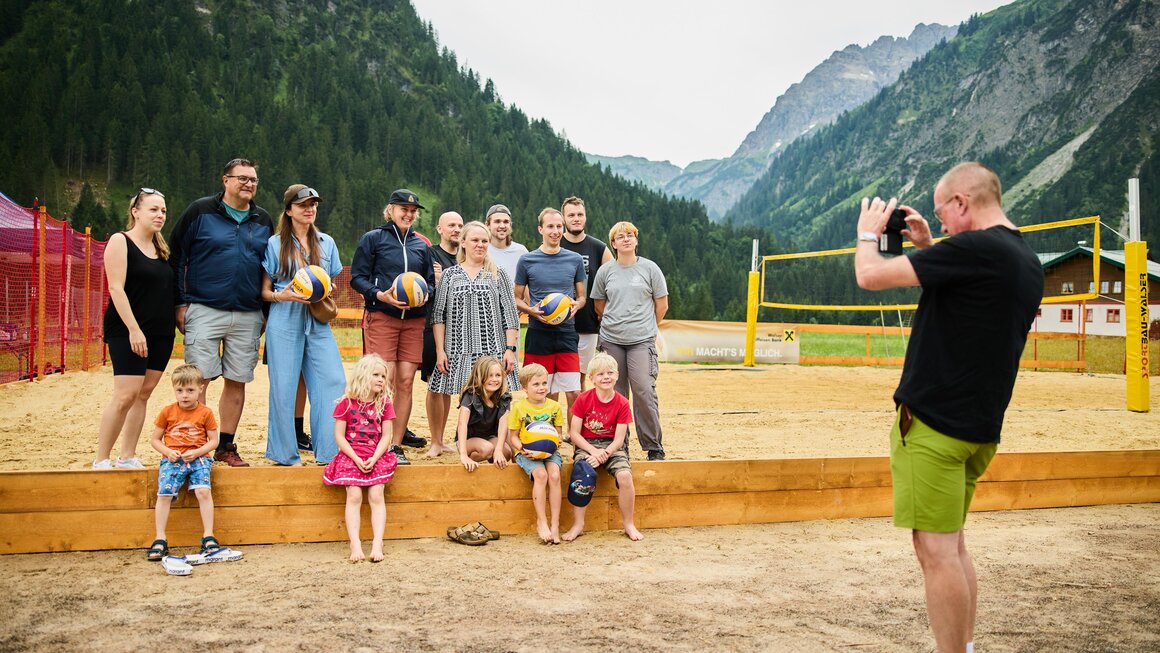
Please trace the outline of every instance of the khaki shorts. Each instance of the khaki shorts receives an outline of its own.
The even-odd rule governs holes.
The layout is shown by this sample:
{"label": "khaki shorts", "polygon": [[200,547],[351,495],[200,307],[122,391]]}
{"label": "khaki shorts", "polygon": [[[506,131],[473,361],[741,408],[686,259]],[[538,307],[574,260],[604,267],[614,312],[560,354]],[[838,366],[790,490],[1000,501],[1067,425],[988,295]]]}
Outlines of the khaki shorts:
{"label": "khaki shorts", "polygon": [[597,351],[598,338],[598,334],[579,333],[578,347],[579,363],[581,374],[587,374],[587,368],[592,359]]}
{"label": "khaki shorts", "polygon": [[262,311],[244,311],[222,310],[199,304],[190,304],[186,313],[184,344],[184,359],[186,363],[197,366],[207,381],[224,376],[227,380],[244,383],[252,382],[259,355],[259,342],[264,321]]}
{"label": "khaki shorts", "polygon": [[[631,472],[631,468],[627,451],[627,442],[620,449],[612,453],[607,460],[601,467],[606,470],[609,475],[615,478],[616,474],[622,471],[627,471]],[[614,441],[611,439],[592,439],[587,442],[598,449],[606,448]],[[587,452],[576,446],[574,453],[574,460],[586,460],[590,458]]]}
{"label": "khaki shorts", "polygon": [[422,318],[401,319],[379,312],[367,311],[364,323],[364,343],[366,353],[377,353],[387,362],[403,361],[421,365],[423,357],[423,334],[426,320]]}
{"label": "khaki shorts", "polygon": [[893,484],[895,526],[929,532],[953,533],[962,530],[977,483],[997,451],[997,443],[975,443],[957,439],[938,432],[915,416],[904,439],[901,435],[897,414],[891,433],[891,472]]}

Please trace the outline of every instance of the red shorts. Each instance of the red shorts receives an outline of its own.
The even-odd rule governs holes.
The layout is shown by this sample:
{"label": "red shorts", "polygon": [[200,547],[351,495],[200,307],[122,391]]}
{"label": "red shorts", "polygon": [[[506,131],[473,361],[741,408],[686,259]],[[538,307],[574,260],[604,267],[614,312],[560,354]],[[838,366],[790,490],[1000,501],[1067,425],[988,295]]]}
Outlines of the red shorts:
{"label": "red shorts", "polygon": [[534,354],[525,352],[523,362],[525,366],[533,363],[537,363],[545,367],[549,376],[549,393],[581,391],[579,354],[575,352],[567,352],[548,354]]}
{"label": "red shorts", "polygon": [[366,311],[363,326],[365,353],[377,353],[387,362],[405,361],[418,365],[422,364],[423,344],[423,335],[425,319],[421,317],[408,319],[395,318],[380,312]]}

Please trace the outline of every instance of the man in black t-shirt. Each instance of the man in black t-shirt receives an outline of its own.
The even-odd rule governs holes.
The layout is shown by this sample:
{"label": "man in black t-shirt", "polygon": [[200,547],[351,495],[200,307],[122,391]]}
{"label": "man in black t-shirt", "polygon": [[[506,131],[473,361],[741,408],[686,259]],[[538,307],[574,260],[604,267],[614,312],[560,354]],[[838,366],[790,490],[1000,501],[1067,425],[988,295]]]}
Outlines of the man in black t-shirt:
{"label": "man in black t-shirt", "polygon": [[[434,263],[436,288],[444,271],[458,264],[457,255],[460,244],[460,234],[464,224],[461,215],[451,210],[441,215],[437,223],[436,230],[440,239],[438,243],[430,246],[429,250]],[[431,445],[426,453],[426,457],[434,457],[453,450],[443,444],[443,436],[450,408],[450,395],[435,393],[428,390],[426,397],[426,411],[431,437]],[[435,342],[432,329],[431,312],[428,312],[424,333],[423,358],[421,369],[421,379],[426,383],[435,367],[436,361]]]}
{"label": "man in black t-shirt", "polygon": [[561,247],[579,254],[584,259],[584,269],[587,276],[586,287],[588,294],[586,304],[575,314],[575,325],[579,338],[578,348],[580,368],[581,390],[585,387],[585,371],[596,351],[599,329],[599,319],[596,314],[590,295],[596,273],[600,266],[614,258],[605,243],[596,238],[586,235],[586,209],[584,200],[574,195],[564,200],[561,210],[565,225],[564,237],[560,242]]}
{"label": "man in black t-shirt", "polygon": [[979,163],[968,162],[957,165],[944,175],[934,189],[934,214],[950,237],[935,244],[926,220],[910,206],[898,206],[907,214],[904,232],[918,251],[913,256],[881,257],[877,243],[897,202],[863,198],[854,268],[859,286],[870,290],[922,286],[900,383],[893,398],[898,410],[890,437],[895,526],[911,528],[913,544],[924,575],[927,609],[938,651],[972,651],[977,598],[976,573],[965,544],[963,526],[977,482],[996,452],[1005,410],[1009,403],[1026,338],[1043,295],[1044,275],[1039,259],[1001,209],[1001,183],[993,171]]}

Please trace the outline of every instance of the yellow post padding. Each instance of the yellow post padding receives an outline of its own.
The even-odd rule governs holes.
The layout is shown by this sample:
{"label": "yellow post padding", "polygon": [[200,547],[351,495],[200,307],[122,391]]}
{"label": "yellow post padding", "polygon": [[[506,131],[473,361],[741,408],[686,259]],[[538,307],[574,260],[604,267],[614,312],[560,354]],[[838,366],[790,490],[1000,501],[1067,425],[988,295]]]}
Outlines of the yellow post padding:
{"label": "yellow post padding", "polygon": [[1146,251],[1146,243],[1142,241],[1125,242],[1125,282],[1127,409],[1136,412],[1148,412],[1150,408],[1149,358],[1149,296]]}
{"label": "yellow post padding", "polygon": [[743,365],[749,367],[755,367],[755,344],[759,303],[759,295],[760,273],[752,270],[748,275],[746,341]]}

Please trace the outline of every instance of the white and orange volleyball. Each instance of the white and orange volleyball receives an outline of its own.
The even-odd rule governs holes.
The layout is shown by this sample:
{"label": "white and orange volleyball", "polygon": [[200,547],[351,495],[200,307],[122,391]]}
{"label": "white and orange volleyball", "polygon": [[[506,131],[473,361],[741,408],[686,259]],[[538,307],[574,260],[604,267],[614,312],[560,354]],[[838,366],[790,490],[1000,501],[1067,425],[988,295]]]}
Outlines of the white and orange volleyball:
{"label": "white and orange volleyball", "polygon": [[331,278],[324,269],[316,265],[312,265],[300,268],[291,281],[292,291],[313,303],[323,300],[330,294],[332,286]]}
{"label": "white and orange volleyball", "polygon": [[560,293],[549,293],[536,305],[541,309],[543,319],[550,324],[556,325],[566,320],[570,313],[573,303],[572,299],[567,295]]}
{"label": "white and orange volleyball", "polygon": [[429,288],[425,279],[419,274],[412,271],[401,273],[392,283],[395,298],[411,307],[416,307],[425,303],[429,295]]}

